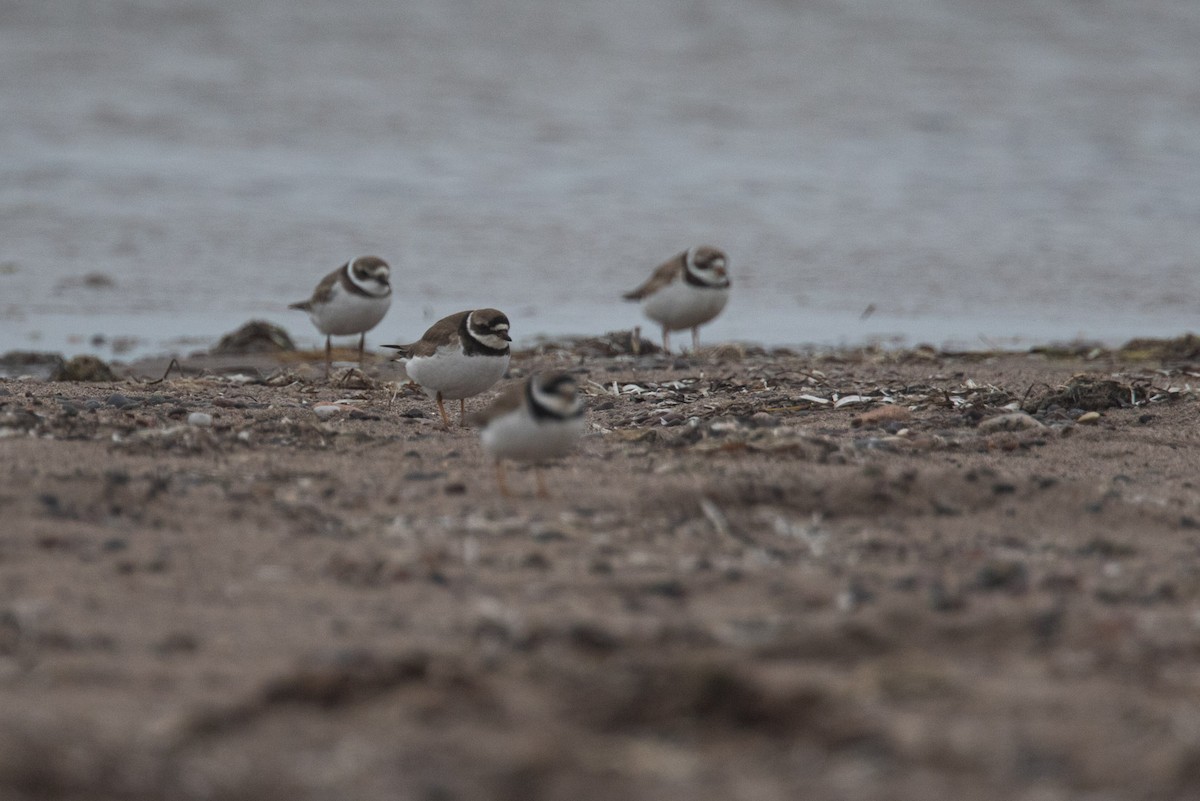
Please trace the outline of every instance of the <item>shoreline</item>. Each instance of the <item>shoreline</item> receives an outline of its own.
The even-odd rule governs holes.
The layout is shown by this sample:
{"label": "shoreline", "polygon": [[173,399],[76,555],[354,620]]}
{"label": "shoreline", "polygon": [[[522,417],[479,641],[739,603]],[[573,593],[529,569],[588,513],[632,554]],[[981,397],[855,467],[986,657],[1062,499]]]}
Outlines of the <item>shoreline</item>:
{"label": "shoreline", "polygon": [[[186,355],[169,351],[123,359],[106,360],[92,353],[73,354],[35,349],[13,349],[0,354],[0,379],[50,378],[59,367],[74,359],[95,360],[112,369],[114,377],[147,379],[160,372],[165,372],[171,363],[193,365],[196,369],[220,371],[240,366],[263,372],[287,366],[309,364],[325,358],[323,348],[295,347],[287,330],[265,321],[253,320],[223,336],[208,349],[193,350]],[[1193,360],[1200,357],[1200,337],[1190,331],[1173,337],[1134,337],[1113,345],[1094,339],[1051,341],[1019,347],[1002,347],[984,341],[985,347],[967,348],[939,346],[928,343],[900,344],[886,338],[849,345],[796,344],[780,345],[735,341],[704,345],[701,351],[713,353],[797,356],[820,359],[860,358],[868,354],[889,354],[902,359],[907,354],[973,359],[1009,355],[1044,355],[1050,358],[1112,359],[1128,362],[1151,360]],[[629,330],[617,330],[598,335],[535,336],[516,344],[513,352],[524,357],[550,351],[579,349],[608,356],[659,353],[659,345],[636,327]],[[391,351],[367,348],[372,369],[402,373],[389,365]],[[347,368],[358,357],[354,348],[334,346],[335,359]],[[689,359],[688,351],[676,352],[676,358]],[[29,373],[20,373],[23,366],[29,366]],[[271,338],[281,338],[282,346]],[[60,380],[74,380],[68,375]]]}

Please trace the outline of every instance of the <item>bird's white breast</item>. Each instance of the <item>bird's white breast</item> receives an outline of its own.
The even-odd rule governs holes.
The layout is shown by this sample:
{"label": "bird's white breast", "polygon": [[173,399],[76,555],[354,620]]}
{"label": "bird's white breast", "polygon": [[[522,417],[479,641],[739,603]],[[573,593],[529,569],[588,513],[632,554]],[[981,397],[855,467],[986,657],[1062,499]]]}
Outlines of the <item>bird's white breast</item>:
{"label": "bird's white breast", "polygon": [[496,356],[484,355],[466,356],[458,343],[440,348],[434,355],[408,358],[405,368],[409,378],[427,390],[431,395],[440,392],[444,399],[459,399],[474,396],[486,390],[502,378],[508,366],[509,355]]}
{"label": "bird's white breast", "polygon": [[642,302],[642,310],[647,317],[671,330],[680,330],[694,327],[710,321],[720,313],[726,304],[729,296],[729,288],[702,288],[689,284],[681,278],[672,282],[646,298]]}
{"label": "bird's white breast", "polygon": [[538,420],[531,416],[527,409],[521,407],[491,421],[481,432],[481,441],[486,451],[494,457],[526,461],[540,461],[560,457],[571,451],[586,428],[586,422],[583,417]]}
{"label": "bird's white breast", "polygon": [[363,333],[371,329],[383,319],[390,307],[391,294],[381,297],[367,297],[349,292],[339,284],[334,285],[328,302],[314,304],[309,314],[313,323],[321,333],[334,336],[344,336]]}

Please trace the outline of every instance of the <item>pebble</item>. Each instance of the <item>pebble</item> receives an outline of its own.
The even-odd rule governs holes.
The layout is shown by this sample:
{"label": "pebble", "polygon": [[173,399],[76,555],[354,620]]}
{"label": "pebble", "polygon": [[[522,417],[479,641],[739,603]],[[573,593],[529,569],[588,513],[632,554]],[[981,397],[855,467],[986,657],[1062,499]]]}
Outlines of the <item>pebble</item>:
{"label": "pebble", "polygon": [[1088,425],[1096,425],[1099,421],[1101,417],[1101,413],[1094,411],[1089,411],[1079,416],[1076,420],[1077,424]]}
{"label": "pebble", "polygon": [[1013,431],[1045,428],[1044,424],[1024,412],[1014,412],[989,418],[981,422],[978,427],[979,432],[989,433],[1000,431]]}
{"label": "pebble", "polygon": [[213,419],[212,415],[202,412],[191,412],[187,418],[187,423],[192,426],[199,427],[211,427],[213,423]]}
{"label": "pebble", "polygon": [[335,404],[320,404],[313,407],[313,411],[316,416],[322,420],[328,420],[340,413],[341,408]]}
{"label": "pebble", "polygon": [[110,406],[121,409],[134,405],[135,401],[120,393],[113,393],[106,399],[106,403]]}

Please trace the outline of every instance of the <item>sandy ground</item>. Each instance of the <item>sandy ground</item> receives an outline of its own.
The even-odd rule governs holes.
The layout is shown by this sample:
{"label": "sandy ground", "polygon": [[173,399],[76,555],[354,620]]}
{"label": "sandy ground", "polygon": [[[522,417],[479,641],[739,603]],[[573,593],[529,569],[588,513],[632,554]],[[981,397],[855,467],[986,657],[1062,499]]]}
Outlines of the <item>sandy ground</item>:
{"label": "sandy ground", "polygon": [[[163,365],[145,364],[120,383],[0,382],[0,515],[0,797],[7,799],[794,799],[799,798],[1008,799],[1196,797],[1200,792],[1200,496],[1197,492],[1196,361],[1106,353],[955,355],[929,351],[804,354],[718,347],[694,357],[607,355],[595,344],[516,357],[512,376],[550,367],[574,371],[589,394],[591,431],[575,455],[545,472],[553,497],[537,499],[531,470],[509,472],[517,498],[501,497],[472,430],[438,431],[430,402],[377,381],[330,388],[307,365],[186,368],[155,384]],[[314,403],[350,400],[330,421],[317,418]],[[187,424],[194,411],[213,416],[211,428]]]}

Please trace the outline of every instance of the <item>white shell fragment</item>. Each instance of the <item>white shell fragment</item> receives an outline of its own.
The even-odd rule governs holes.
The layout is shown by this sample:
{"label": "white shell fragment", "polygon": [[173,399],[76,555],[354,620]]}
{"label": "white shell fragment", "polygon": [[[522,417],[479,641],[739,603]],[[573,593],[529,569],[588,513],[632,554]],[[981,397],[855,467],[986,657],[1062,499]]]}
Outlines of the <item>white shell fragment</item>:
{"label": "white shell fragment", "polygon": [[313,412],[320,420],[328,420],[343,411],[337,404],[325,403],[313,407]]}

